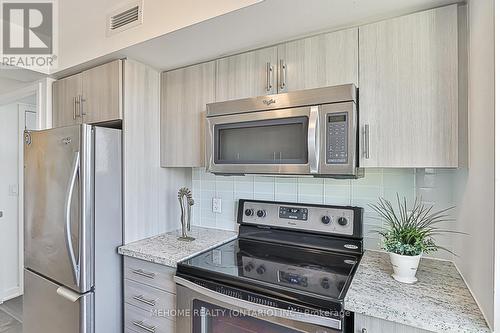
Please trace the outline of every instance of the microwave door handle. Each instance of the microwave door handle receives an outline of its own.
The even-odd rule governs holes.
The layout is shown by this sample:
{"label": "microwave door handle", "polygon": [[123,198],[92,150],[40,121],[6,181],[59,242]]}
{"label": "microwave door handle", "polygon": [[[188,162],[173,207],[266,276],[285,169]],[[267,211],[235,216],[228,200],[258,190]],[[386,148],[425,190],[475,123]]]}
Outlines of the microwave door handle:
{"label": "microwave door handle", "polygon": [[310,111],[308,129],[308,158],[310,169],[310,173],[316,174],[319,170],[319,141],[318,137],[319,117],[319,106],[311,106]]}
{"label": "microwave door handle", "polygon": [[313,325],[317,325],[334,328],[340,331],[341,327],[341,323],[340,320],[316,315],[288,310],[283,310],[273,307],[261,304],[252,303],[252,302],[229,296],[219,293],[177,276],[174,276],[174,281],[178,284],[185,287],[198,294],[200,294],[211,299],[226,303],[255,313],[272,313],[272,316],[279,318],[300,322]]}

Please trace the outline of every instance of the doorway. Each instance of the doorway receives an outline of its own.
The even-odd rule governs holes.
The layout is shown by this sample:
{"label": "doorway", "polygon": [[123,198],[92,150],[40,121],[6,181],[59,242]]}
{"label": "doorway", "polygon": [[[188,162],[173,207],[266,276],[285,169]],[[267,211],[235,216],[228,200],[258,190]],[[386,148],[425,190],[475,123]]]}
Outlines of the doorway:
{"label": "doorway", "polygon": [[26,96],[19,97],[16,101],[0,105],[0,234],[0,260],[1,264],[0,275],[0,332],[3,328],[8,332],[18,332],[22,324],[23,265],[23,167],[24,163],[23,156],[23,134],[25,129],[33,130],[37,128],[37,93],[32,93]]}

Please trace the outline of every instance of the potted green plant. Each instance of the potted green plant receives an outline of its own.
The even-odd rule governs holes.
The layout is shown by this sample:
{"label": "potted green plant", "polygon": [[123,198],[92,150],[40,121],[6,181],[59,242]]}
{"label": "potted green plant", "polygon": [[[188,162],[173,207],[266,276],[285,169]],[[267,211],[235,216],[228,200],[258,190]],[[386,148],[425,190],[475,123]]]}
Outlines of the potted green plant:
{"label": "potted green plant", "polygon": [[450,251],[436,244],[435,239],[435,235],[446,233],[457,233],[454,231],[446,230],[439,227],[438,224],[451,220],[447,212],[455,207],[452,207],[434,212],[434,207],[432,205],[426,206],[421,199],[415,199],[413,206],[409,207],[405,196],[401,201],[399,195],[397,195],[397,208],[395,209],[390,201],[380,197],[378,203],[369,205],[379,216],[384,221],[384,225],[376,232],[382,236],[382,248],[389,253],[393,271],[392,277],[396,280],[405,283],[414,283],[417,281],[416,274],[422,254],[427,254],[442,249],[451,253]]}

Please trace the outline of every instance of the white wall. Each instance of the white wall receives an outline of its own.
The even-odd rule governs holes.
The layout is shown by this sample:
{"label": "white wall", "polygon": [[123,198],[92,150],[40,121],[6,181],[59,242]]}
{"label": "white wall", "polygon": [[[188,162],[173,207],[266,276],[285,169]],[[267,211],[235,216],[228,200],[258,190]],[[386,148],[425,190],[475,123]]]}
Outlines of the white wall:
{"label": "white wall", "polygon": [[494,204],[494,141],[495,137],[494,118],[495,99],[494,94],[494,0],[469,0],[470,52],[469,69],[469,170],[461,170],[457,180],[457,199],[459,206],[457,225],[459,230],[466,232],[468,236],[456,237],[455,250],[459,256],[455,259],[457,266],[471,290],[490,325],[493,326],[494,308]]}
{"label": "white wall", "polygon": [[[495,131],[495,239],[497,240],[495,243],[495,268],[494,303],[494,327],[500,327],[500,241],[498,241],[500,238],[500,183],[500,131]],[[500,6],[495,6],[495,99],[495,127],[496,129],[500,128],[500,103],[496,102],[500,100],[500,17]]]}
{"label": "white wall", "polygon": [[108,13],[124,4],[131,3],[127,0],[66,0],[58,1],[59,11],[59,54],[57,71],[65,69],[138,43],[226,13],[253,4],[261,0],[214,0],[208,1],[186,0],[144,0],[144,23],[141,25],[110,37],[106,37],[106,22]]}
{"label": "white wall", "polygon": [[0,77],[0,95],[10,92],[14,91],[25,86],[29,85],[30,83],[25,82],[7,78]]}
{"label": "white wall", "polygon": [[[19,186],[18,179],[19,139],[18,110],[17,102],[9,105],[1,106],[0,111],[0,151],[0,211],[3,211],[3,217],[0,217],[0,260],[1,264],[0,275],[0,302],[11,297],[15,294],[19,292],[19,247],[18,191]],[[12,186],[16,188],[14,193]]]}

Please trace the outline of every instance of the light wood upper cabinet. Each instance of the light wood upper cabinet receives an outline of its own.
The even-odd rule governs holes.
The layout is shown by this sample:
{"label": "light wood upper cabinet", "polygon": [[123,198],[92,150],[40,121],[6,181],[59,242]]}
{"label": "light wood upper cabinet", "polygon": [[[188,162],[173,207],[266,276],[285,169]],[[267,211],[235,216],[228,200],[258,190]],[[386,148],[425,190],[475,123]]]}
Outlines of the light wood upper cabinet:
{"label": "light wood upper cabinet", "polygon": [[69,126],[81,123],[81,110],[77,101],[78,97],[81,94],[82,86],[81,74],[77,74],[66,78],[58,80],[53,83],[53,112],[52,119],[54,128],[55,127]]}
{"label": "light wood upper cabinet", "polygon": [[58,127],[84,123],[94,123],[118,120],[123,118],[122,105],[123,77],[122,73],[123,63],[122,59],[111,62],[68,77],[63,79],[58,80],[53,83],[53,127]]}
{"label": "light wood upper cabinet", "polygon": [[281,44],[278,49],[278,92],[282,92],[345,84],[353,84],[358,85],[358,28],[344,30],[328,33]]}
{"label": "light wood upper cabinet", "polygon": [[277,47],[270,47],[228,57],[217,60],[216,89],[216,101],[222,101],[259,96],[273,94],[277,93],[277,76],[276,72],[277,66]]}
{"label": "light wood upper cabinet", "polygon": [[363,26],[359,28],[359,76],[360,140],[366,144],[361,144],[360,165],[366,167],[458,167],[458,81],[457,6],[452,5]]}
{"label": "light wood upper cabinet", "polygon": [[215,61],[205,63],[162,73],[161,90],[161,167],[204,167],[204,127],[206,104],[215,101]]}
{"label": "light wood upper cabinet", "polygon": [[118,60],[87,70],[82,73],[83,103],[82,102],[83,123],[94,123],[122,119],[122,85],[123,81],[122,76],[122,61]]}

